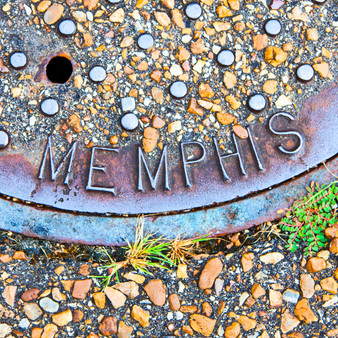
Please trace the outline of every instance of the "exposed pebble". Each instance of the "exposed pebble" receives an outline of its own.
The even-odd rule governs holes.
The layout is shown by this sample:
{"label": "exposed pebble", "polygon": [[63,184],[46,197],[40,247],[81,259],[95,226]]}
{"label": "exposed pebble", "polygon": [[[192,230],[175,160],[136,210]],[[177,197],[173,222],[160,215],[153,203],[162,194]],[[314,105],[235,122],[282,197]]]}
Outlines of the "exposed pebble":
{"label": "exposed pebble", "polygon": [[85,299],[90,289],[92,284],[92,280],[91,279],[88,279],[84,280],[77,280],[75,281],[73,290],[72,294],[73,298],[80,299]]}
{"label": "exposed pebble", "polygon": [[327,265],[325,260],[323,258],[317,257],[311,257],[308,261],[306,265],[306,269],[311,273],[315,273],[323,270],[326,269]]}
{"label": "exposed pebble", "polygon": [[297,304],[294,311],[294,315],[301,321],[303,321],[307,324],[318,320],[314,313],[310,307],[308,300],[306,298],[302,298]]}
{"label": "exposed pebble", "polygon": [[53,323],[54,323],[60,327],[61,326],[65,326],[73,320],[73,316],[71,310],[68,309],[68,310],[52,315],[52,319]]}
{"label": "exposed pebble", "polygon": [[260,256],[260,259],[263,263],[268,264],[276,264],[283,260],[284,259],[284,255],[278,252],[273,252]]}
{"label": "exposed pebble", "polygon": [[44,311],[51,313],[55,313],[57,312],[59,308],[59,304],[51,299],[47,297],[40,299],[39,304]]}
{"label": "exposed pebble", "polygon": [[205,289],[212,288],[213,285],[215,280],[222,271],[223,267],[223,265],[222,261],[218,258],[211,258],[206,264],[203,269],[199,278],[199,286],[201,289]]}
{"label": "exposed pebble", "polygon": [[315,291],[315,283],[311,275],[309,274],[301,274],[300,277],[300,287],[304,298],[310,298],[314,295]]}
{"label": "exposed pebble", "polygon": [[134,305],[132,308],[131,314],[132,318],[138,322],[144,328],[149,326],[150,315],[148,311],[144,310],[144,309],[137,305]]}
{"label": "exposed pebble", "polygon": [[117,333],[117,320],[115,317],[109,316],[107,317],[105,317],[100,324],[99,329],[101,333],[105,336],[110,336]]}
{"label": "exposed pebble", "polygon": [[25,315],[29,318],[27,319],[33,320],[33,321],[38,319],[43,313],[39,306],[35,303],[25,303],[24,305],[24,309]]}
{"label": "exposed pebble", "polygon": [[166,291],[165,286],[162,281],[163,280],[156,279],[158,280],[154,279],[147,283],[144,288],[145,291],[152,302],[154,304],[158,306],[162,306],[165,304],[166,298]]}
{"label": "exposed pebble", "polygon": [[64,10],[64,6],[60,4],[54,3],[48,8],[44,15],[44,20],[47,25],[51,25],[55,23],[60,19],[62,15]]}
{"label": "exposed pebble", "polygon": [[110,301],[114,308],[118,308],[124,306],[125,303],[127,298],[124,294],[116,289],[113,289],[115,288],[107,286],[104,291],[107,297]]}
{"label": "exposed pebble", "polygon": [[189,323],[193,330],[205,336],[210,336],[212,333],[214,329],[216,322],[216,320],[207,317],[199,314],[194,314],[190,316]]}

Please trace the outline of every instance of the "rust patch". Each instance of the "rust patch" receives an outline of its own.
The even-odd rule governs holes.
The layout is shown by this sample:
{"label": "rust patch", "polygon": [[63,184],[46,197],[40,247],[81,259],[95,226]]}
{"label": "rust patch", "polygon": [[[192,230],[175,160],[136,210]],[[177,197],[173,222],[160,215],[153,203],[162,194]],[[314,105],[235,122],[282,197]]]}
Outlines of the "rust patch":
{"label": "rust patch", "polygon": [[[97,147],[93,158],[90,149],[84,149],[79,145],[74,153],[71,168],[69,169],[70,156],[66,158],[63,166],[57,176],[52,180],[49,155],[47,155],[44,170],[41,169],[46,139],[36,144],[30,144],[29,149],[18,151],[8,149],[0,153],[0,181],[16,183],[11,185],[1,185],[0,193],[35,203],[70,211],[101,214],[130,215],[142,213],[162,213],[187,210],[221,204],[246,195],[263,190],[287,180],[301,173],[338,153],[338,142],[336,128],[338,124],[337,103],[337,86],[333,85],[305,103],[299,120],[292,120],[286,115],[276,115],[269,131],[269,124],[256,124],[250,129],[253,143],[249,139],[243,140],[236,138],[232,140],[238,147],[241,156],[224,157],[220,162],[215,148],[206,150],[206,158],[196,163],[190,162],[201,157],[202,147],[186,145],[187,160],[185,173],[182,155],[177,164],[173,164],[171,156],[178,144],[168,146],[168,180],[170,190],[165,189],[165,170],[163,164],[159,170],[158,179],[153,190],[145,166],[139,164],[138,144],[115,150]],[[153,179],[161,157],[149,166],[149,172]],[[138,190],[140,172],[142,176],[143,191]],[[68,168],[69,172],[69,188],[65,183]],[[295,154],[291,153],[302,144],[301,148]],[[59,164],[54,158],[55,171]],[[187,179],[190,179],[191,187],[187,187]],[[222,172],[221,162],[224,167]]]}

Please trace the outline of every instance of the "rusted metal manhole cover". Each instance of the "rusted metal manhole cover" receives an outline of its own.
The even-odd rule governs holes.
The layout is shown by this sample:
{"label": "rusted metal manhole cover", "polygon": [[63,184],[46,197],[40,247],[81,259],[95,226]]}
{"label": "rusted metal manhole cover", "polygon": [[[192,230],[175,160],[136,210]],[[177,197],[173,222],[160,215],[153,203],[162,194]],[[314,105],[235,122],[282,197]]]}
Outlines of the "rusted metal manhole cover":
{"label": "rusted metal manhole cover", "polygon": [[[139,214],[171,214],[222,205],[268,189],[292,178],[335,156],[338,151],[338,127],[336,74],[337,8],[334,1],[218,1],[207,0],[191,3],[170,0],[106,1],[102,0],[56,1],[23,0],[3,3],[0,12],[0,77],[0,194],[44,207],[44,212],[79,212],[85,215],[135,216]],[[6,228],[44,237],[43,231],[25,230],[17,223],[12,225],[8,215],[17,208],[3,203]],[[79,234],[64,234],[48,236],[78,241],[103,242],[99,240],[80,239]],[[187,230],[200,233],[208,231],[207,226],[202,229]],[[80,222],[74,233],[84,231]],[[168,227],[168,217],[162,225]]]}

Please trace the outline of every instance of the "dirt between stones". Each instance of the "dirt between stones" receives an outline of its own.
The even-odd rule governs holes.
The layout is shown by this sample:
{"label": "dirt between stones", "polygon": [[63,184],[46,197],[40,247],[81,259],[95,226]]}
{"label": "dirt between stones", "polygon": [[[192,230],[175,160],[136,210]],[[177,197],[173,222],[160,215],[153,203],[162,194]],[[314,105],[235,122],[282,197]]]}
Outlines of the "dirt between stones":
{"label": "dirt between stones", "polygon": [[284,243],[278,238],[238,249],[238,251],[227,254],[221,253],[211,256],[206,254],[197,256],[186,265],[170,270],[155,270],[152,277],[124,269],[120,274],[120,282],[113,280],[109,287],[103,292],[96,279],[92,279],[90,275],[103,275],[99,264],[93,261],[85,262],[72,258],[47,260],[42,257],[35,262],[32,258],[32,253],[15,252],[4,240],[0,248],[0,305],[0,337],[80,337],[91,338],[104,336],[119,337],[205,337],[295,337],[335,337],[338,331],[337,314],[337,281],[338,277],[337,262],[334,253],[324,249],[315,258],[304,258],[300,252],[292,253],[285,250]]}

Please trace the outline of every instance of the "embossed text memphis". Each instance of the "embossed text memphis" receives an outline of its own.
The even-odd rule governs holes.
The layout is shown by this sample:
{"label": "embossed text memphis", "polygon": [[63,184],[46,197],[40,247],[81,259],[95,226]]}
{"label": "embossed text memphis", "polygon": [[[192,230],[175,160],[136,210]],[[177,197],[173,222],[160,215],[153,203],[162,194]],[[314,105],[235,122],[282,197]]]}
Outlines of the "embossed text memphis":
{"label": "embossed text memphis", "polygon": [[[173,188],[170,185],[170,166],[168,152],[168,145],[163,145],[162,153],[154,174],[150,170],[146,156],[143,151],[141,146],[138,146],[137,153],[137,178],[135,184],[138,191],[145,191],[144,186],[144,177],[147,177],[152,189],[156,191],[161,171],[164,176],[164,189],[169,191]],[[53,182],[60,175],[62,171],[65,172],[64,184],[69,186],[70,182],[70,177],[72,173],[73,163],[77,153],[77,141],[73,143],[67,153],[56,168],[54,162],[51,136],[49,136],[46,144],[39,171],[38,178],[42,180],[44,177],[48,179],[48,163],[50,170],[49,177]],[[182,173],[187,188],[192,187],[193,184],[189,170],[190,165],[197,165],[207,159],[207,151],[203,143],[196,141],[180,142],[180,149],[182,168]],[[91,148],[91,154],[88,163],[88,174],[86,186],[86,191],[107,192],[116,195],[116,191],[114,186],[98,186],[93,183],[96,174],[106,172],[106,167],[102,166],[96,165],[96,158],[99,153],[105,153],[105,156],[118,156],[121,149],[117,148],[101,147],[95,146]],[[291,121],[296,119],[292,115],[286,112],[279,112],[271,116],[267,125],[267,130],[274,135],[283,136],[287,142],[288,137],[297,138],[298,144],[292,149],[288,149],[282,144],[278,146],[278,151],[287,155],[292,155],[298,153],[302,148],[304,144],[304,138],[298,131],[290,130],[286,131],[276,130],[274,127],[274,120],[282,116]],[[220,177],[226,181],[230,180],[226,167],[226,159],[232,157],[237,157],[240,171],[242,175],[247,175],[245,165],[239,144],[236,136],[233,132],[231,136],[235,151],[231,153],[222,154],[218,144],[217,138],[213,139],[215,151],[214,152],[218,162],[220,171]],[[259,154],[260,150],[255,142],[251,129],[247,127],[248,137],[246,141],[249,142],[250,147],[256,163],[258,171],[265,171],[264,164]],[[199,151],[199,155],[193,158],[187,155],[187,148],[193,147]]]}

